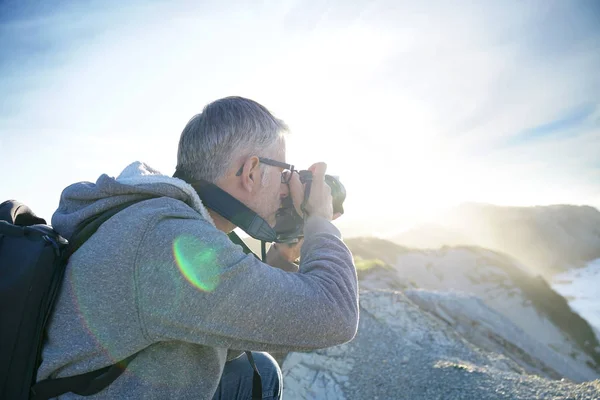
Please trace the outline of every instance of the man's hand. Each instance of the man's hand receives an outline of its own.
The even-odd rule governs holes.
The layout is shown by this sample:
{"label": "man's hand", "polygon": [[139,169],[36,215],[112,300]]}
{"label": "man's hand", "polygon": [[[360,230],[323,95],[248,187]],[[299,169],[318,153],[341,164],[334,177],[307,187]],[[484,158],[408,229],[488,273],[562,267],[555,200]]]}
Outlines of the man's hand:
{"label": "man's hand", "polygon": [[298,243],[292,243],[288,244],[284,243],[275,243],[272,245],[267,253],[267,264],[285,271],[292,272],[298,272],[298,266],[294,262],[300,257],[300,253],[303,241],[301,238]]}
{"label": "man's hand", "polygon": [[[331,194],[331,188],[326,183],[324,179],[327,167],[326,163],[320,162],[312,165],[309,169],[312,173],[312,179],[311,188],[306,206],[306,210],[310,216],[320,216],[330,221],[334,219],[333,210],[333,200]],[[302,203],[304,199],[304,188],[298,176],[294,175],[290,182],[290,188],[293,201],[297,211],[301,215],[303,215],[301,208]]]}
{"label": "man's hand", "polygon": [[304,240],[302,237],[298,242],[294,243],[275,243],[272,247],[276,248],[284,259],[290,262],[295,262],[300,257],[301,249]]}

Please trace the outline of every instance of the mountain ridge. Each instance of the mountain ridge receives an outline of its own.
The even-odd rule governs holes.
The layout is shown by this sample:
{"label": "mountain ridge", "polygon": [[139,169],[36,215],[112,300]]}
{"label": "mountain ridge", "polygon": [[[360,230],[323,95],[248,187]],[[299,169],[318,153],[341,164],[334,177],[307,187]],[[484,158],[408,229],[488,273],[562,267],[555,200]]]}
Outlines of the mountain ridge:
{"label": "mountain ridge", "polygon": [[407,231],[385,238],[398,244],[410,247],[425,248],[437,248],[447,245],[475,245],[507,254],[517,259],[535,273],[548,277],[571,268],[583,266],[594,259],[600,258],[600,211],[592,206],[559,205],[524,207],[497,206],[483,203],[465,203],[441,216],[434,222],[419,225]]}

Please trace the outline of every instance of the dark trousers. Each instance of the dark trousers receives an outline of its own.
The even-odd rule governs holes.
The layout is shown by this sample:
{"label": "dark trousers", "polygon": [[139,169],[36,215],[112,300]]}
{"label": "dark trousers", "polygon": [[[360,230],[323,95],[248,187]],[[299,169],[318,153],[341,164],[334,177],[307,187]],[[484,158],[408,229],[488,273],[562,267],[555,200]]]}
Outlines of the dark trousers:
{"label": "dark trousers", "polygon": [[[251,400],[252,396],[253,369],[245,353],[239,357],[226,363],[224,369],[223,374],[215,394],[212,400],[228,400],[232,399]],[[266,400],[277,400],[281,399],[283,382],[281,370],[279,366],[273,357],[267,353],[261,352],[252,352],[253,357],[261,376],[262,384],[262,398]]]}

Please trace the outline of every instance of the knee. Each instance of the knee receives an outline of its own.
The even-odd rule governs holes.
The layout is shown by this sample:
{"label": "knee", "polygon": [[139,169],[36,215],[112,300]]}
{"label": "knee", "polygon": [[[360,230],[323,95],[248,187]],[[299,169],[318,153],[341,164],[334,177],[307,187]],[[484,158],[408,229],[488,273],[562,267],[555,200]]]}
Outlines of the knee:
{"label": "knee", "polygon": [[262,352],[251,352],[258,370],[261,376],[263,396],[267,398],[279,399],[281,395],[283,382],[282,373],[280,367],[275,359],[270,354]]}
{"label": "knee", "polygon": [[[215,393],[212,399],[248,398],[252,398],[254,371],[247,357],[247,353],[226,363],[222,375],[221,380]],[[276,400],[281,399],[283,382],[281,370],[277,362],[272,356],[267,353],[257,352],[252,352],[253,359],[261,376],[262,392],[262,396],[263,400]]]}

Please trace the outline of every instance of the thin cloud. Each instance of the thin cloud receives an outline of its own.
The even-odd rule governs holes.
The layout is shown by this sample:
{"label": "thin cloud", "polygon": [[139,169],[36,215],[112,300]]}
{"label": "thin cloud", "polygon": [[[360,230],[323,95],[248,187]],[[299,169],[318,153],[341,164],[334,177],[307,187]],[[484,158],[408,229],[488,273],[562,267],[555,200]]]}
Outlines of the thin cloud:
{"label": "thin cloud", "polygon": [[[250,3],[131,2],[124,5],[118,2],[62,2],[58,8],[22,9],[0,25],[0,92],[0,127],[5,148],[27,138],[41,155],[51,145],[58,157],[47,173],[65,173],[71,164],[87,166],[69,174],[73,180],[106,169],[117,172],[127,158],[144,160],[166,173],[173,166],[178,135],[190,116],[216,97],[239,93],[262,102],[291,125],[297,147],[290,146],[290,160],[301,166],[322,158],[343,175],[353,193],[364,193],[364,203],[374,193],[386,203],[381,209],[439,202],[475,200],[521,204],[548,201],[585,201],[598,198],[598,165],[591,161],[600,151],[598,135],[600,92],[600,34],[597,2],[548,1],[483,3],[461,2],[335,1],[325,3],[300,1]],[[399,200],[395,181],[407,184]],[[559,192],[569,182],[578,190]],[[39,170],[23,171],[37,180]],[[60,187],[48,195],[57,199]],[[0,163],[16,162],[7,156]],[[17,188],[17,179],[8,186]]]}
{"label": "thin cloud", "polygon": [[599,105],[591,103],[587,103],[569,110],[562,116],[554,120],[525,130],[520,133],[515,137],[509,139],[506,145],[513,146],[522,144],[526,142],[537,141],[542,138],[549,137],[555,137],[571,135],[579,128],[584,127],[587,123],[596,124],[590,119],[597,111]]}

